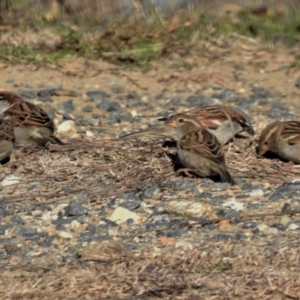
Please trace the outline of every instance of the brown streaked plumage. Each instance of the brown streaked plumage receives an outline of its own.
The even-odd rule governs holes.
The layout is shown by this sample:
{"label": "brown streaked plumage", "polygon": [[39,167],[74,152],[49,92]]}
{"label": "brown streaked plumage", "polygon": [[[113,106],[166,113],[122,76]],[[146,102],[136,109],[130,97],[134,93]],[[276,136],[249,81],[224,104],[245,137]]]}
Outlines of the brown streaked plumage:
{"label": "brown streaked plumage", "polygon": [[277,121],[268,125],[262,132],[259,141],[258,155],[263,155],[268,151],[272,152],[276,154],[282,158],[296,163],[300,163],[300,121],[293,120],[289,121]]}
{"label": "brown streaked plumage", "polygon": [[181,114],[174,115],[167,120],[165,124],[176,129],[177,139],[178,156],[180,161],[190,172],[202,177],[209,177],[219,175],[223,182],[227,182],[234,186],[235,182],[226,168],[224,155],[221,146],[216,137],[203,127],[193,116],[189,116],[183,113]]}
{"label": "brown streaked plumage", "polygon": [[165,136],[176,140],[176,133],[174,129],[164,125],[168,119],[178,115],[182,115],[191,116],[195,118],[205,128],[217,137],[218,140],[222,145],[226,143],[231,139],[237,134],[243,131],[245,131],[254,136],[254,130],[252,126],[250,117],[237,107],[218,105],[213,105],[209,106],[206,106],[183,112],[183,113],[171,115],[170,117],[166,118],[161,118],[157,120],[164,122],[158,128],[131,133],[121,137],[122,138],[144,134],[151,135],[156,135]]}
{"label": "brown streaked plumage", "polygon": [[14,144],[14,137],[13,128],[11,125],[10,121],[7,117],[3,117],[5,112],[9,107],[6,102],[0,102],[0,161],[1,163],[5,162],[10,159],[9,158],[12,152]]}
{"label": "brown streaked plumage", "polygon": [[4,117],[9,119],[14,129],[15,140],[17,145],[30,145],[45,146],[47,142],[58,144],[63,144],[59,139],[54,136],[54,130],[55,128],[53,122],[46,113],[39,107],[31,103],[25,101],[20,97],[10,92],[0,92],[0,102],[8,103],[9,107],[4,113]]}

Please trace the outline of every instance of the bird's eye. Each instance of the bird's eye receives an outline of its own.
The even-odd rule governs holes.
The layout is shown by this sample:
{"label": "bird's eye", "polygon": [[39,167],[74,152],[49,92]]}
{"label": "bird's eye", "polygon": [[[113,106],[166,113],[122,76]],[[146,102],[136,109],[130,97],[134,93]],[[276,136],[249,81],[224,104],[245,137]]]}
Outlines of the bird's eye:
{"label": "bird's eye", "polygon": [[264,145],[268,145],[268,141],[266,141],[265,140]]}
{"label": "bird's eye", "polygon": [[179,119],[179,122],[182,123],[184,122],[184,119]]}

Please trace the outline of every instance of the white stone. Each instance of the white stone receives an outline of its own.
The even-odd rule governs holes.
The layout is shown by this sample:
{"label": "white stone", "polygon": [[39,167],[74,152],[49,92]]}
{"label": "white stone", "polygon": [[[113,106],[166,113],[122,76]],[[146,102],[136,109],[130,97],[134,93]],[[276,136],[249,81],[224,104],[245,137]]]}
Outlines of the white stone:
{"label": "white stone", "polygon": [[72,239],[73,238],[73,234],[70,233],[65,231],[58,231],[58,236],[62,238],[68,239]]}
{"label": "white stone", "polygon": [[292,223],[288,226],[288,229],[286,230],[295,230],[299,229],[300,226],[298,224]]}
{"label": "white stone", "polygon": [[253,196],[263,196],[264,194],[263,190],[261,189],[255,189],[251,191],[250,191],[249,195],[252,197]]}
{"label": "white stone", "polygon": [[89,130],[86,131],[86,136],[90,138],[93,138],[94,137],[94,133]]}
{"label": "white stone", "polygon": [[279,230],[278,229],[273,227],[269,227],[269,226],[265,224],[261,224],[256,227],[257,228],[261,231],[259,232],[263,232],[263,233],[272,235],[273,234],[278,234]]}
{"label": "white stone", "polygon": [[236,202],[238,201],[230,200],[232,201],[228,201],[222,204],[222,206],[227,207],[231,207],[229,208],[233,209],[237,211],[240,211],[244,209],[245,208],[245,204],[241,202]]}
{"label": "white stone", "polygon": [[2,186],[8,186],[16,184],[20,183],[19,182],[19,181],[18,177],[17,177],[13,175],[10,175],[6,177],[6,179],[5,177],[1,183]]}
{"label": "white stone", "polygon": [[182,216],[199,217],[210,214],[211,215],[214,211],[214,207],[210,204],[183,200],[181,201],[174,201],[176,200],[168,202],[163,209],[168,212],[173,214]]}
{"label": "white stone", "polygon": [[57,127],[57,133],[60,134],[67,135],[71,137],[75,135],[76,135],[77,132],[75,122],[71,120],[66,120],[68,121],[65,121]]}
{"label": "white stone", "polygon": [[43,213],[41,217],[42,220],[46,221],[50,221],[51,219],[51,213],[52,212],[48,211],[44,213]]}
{"label": "white stone", "polygon": [[140,218],[137,214],[130,211],[125,208],[121,207],[117,207],[109,218],[109,220],[116,222],[118,224],[124,223],[125,222],[130,219],[133,219],[134,222],[137,222]]}
{"label": "white stone", "polygon": [[129,113],[131,113],[132,117],[136,117],[138,114],[136,110],[133,110]]}

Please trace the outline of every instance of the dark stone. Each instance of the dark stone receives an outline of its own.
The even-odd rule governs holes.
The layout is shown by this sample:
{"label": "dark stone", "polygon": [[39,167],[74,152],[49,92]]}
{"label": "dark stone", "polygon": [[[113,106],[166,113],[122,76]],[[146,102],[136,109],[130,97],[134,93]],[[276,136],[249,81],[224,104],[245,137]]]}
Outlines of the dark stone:
{"label": "dark stone", "polygon": [[124,243],[120,244],[123,246],[125,250],[130,251],[136,250],[138,249],[138,245],[134,244]]}
{"label": "dark stone", "polygon": [[95,224],[88,224],[87,228],[86,226],[86,231],[89,231],[91,233],[95,233],[96,232],[96,228],[97,228]]}
{"label": "dark stone", "polygon": [[183,191],[184,190],[194,190],[192,189],[196,188],[195,183],[194,183],[191,181],[185,180],[177,181],[173,181],[165,180],[167,181],[163,181],[162,184],[163,187],[171,188],[171,189]]}
{"label": "dark stone", "polygon": [[222,241],[228,240],[233,238],[232,237],[232,236],[228,234],[221,233],[217,234],[211,239],[217,242]]}
{"label": "dark stone", "polygon": [[80,215],[82,216],[78,216],[74,217],[75,220],[82,224],[88,223],[90,220],[90,216],[86,215]]}
{"label": "dark stone", "polygon": [[276,228],[281,231],[285,231],[286,230],[286,226],[284,224],[280,223],[275,223],[270,226],[271,227]]}
{"label": "dark stone", "polygon": [[3,224],[5,225],[0,225],[0,235],[5,235],[6,230],[11,228],[14,226],[11,224]]}
{"label": "dark stone", "polygon": [[37,96],[41,98],[47,98],[52,96],[57,88],[47,88],[49,89],[44,89],[37,92]]}
{"label": "dark stone", "polygon": [[214,104],[211,98],[208,98],[204,96],[200,95],[194,95],[189,97],[185,100],[187,107],[199,107]]}
{"label": "dark stone", "polygon": [[106,231],[111,227],[118,227],[118,224],[108,219],[102,218],[101,220],[100,218],[99,225],[97,227],[97,231],[98,231],[102,232],[100,231],[106,230]]}
{"label": "dark stone", "polygon": [[212,98],[216,98],[222,100],[233,101],[237,100],[237,96],[234,90],[227,89],[225,90],[224,91],[220,93],[216,93],[212,95]]}
{"label": "dark stone", "polygon": [[213,205],[217,205],[217,206],[221,205],[224,201],[224,200],[228,199],[228,196],[226,195],[218,195],[220,196],[216,196],[210,199],[209,204]]}
{"label": "dark stone", "polygon": [[64,102],[61,104],[61,108],[68,114],[73,112],[74,111],[74,107],[73,100],[69,99],[71,100],[68,100]]}
{"label": "dark stone", "polygon": [[158,113],[157,112],[156,117],[157,119],[162,118],[166,118],[168,117],[176,111],[163,111]]}
{"label": "dark stone", "polygon": [[239,217],[239,212],[233,209],[229,208],[223,208],[219,210],[218,210],[216,214],[217,214],[218,217],[223,218],[229,219],[231,218],[235,218]]}
{"label": "dark stone", "polygon": [[136,91],[131,91],[133,92],[129,92],[126,97],[127,100],[132,101],[136,101],[140,99],[140,97]]}
{"label": "dark stone", "polygon": [[296,195],[300,195],[300,184],[298,183],[293,183],[291,184],[285,184],[277,188],[275,192],[269,196],[269,200],[274,201],[283,200],[289,197],[289,196],[291,197]]}
{"label": "dark stone", "polygon": [[53,99],[49,96],[43,96],[45,97],[39,96],[38,99],[39,101],[44,102],[53,102]]}
{"label": "dark stone", "polygon": [[88,106],[84,106],[82,110],[84,113],[89,113],[93,112],[94,108],[93,106],[87,105]]}
{"label": "dark stone", "polygon": [[170,102],[175,105],[184,105],[186,103],[186,99],[179,96],[175,96],[171,98]]}
{"label": "dark stone", "polygon": [[81,193],[77,195],[74,201],[74,203],[81,204],[85,204],[87,201],[89,196],[87,192],[81,192]]}
{"label": "dark stone", "polygon": [[0,220],[9,215],[9,212],[6,210],[0,210]]}
{"label": "dark stone", "polygon": [[259,224],[259,222],[257,221],[249,221],[244,223],[242,228],[244,229],[248,229],[257,227]]}
{"label": "dark stone", "polygon": [[78,242],[81,243],[85,242],[89,242],[93,241],[94,237],[94,233],[90,232],[84,232],[82,233],[81,233],[78,239]]}
{"label": "dark stone", "polygon": [[119,195],[115,198],[109,203],[109,207],[111,207],[115,208],[116,206],[120,206],[125,208],[129,210],[133,210],[139,207],[142,201],[141,198],[137,197],[135,194],[131,193],[124,193]]}
{"label": "dark stone", "polygon": [[89,98],[91,99],[97,104],[108,101],[110,101],[109,98],[110,100],[110,95],[103,91],[90,91],[86,93]]}
{"label": "dark stone", "polygon": [[29,100],[30,103],[30,100],[35,99],[37,96],[37,92],[35,91],[23,90],[19,90],[18,93],[18,95],[26,101]]}
{"label": "dark stone", "polygon": [[52,108],[47,112],[49,113],[47,113],[50,119],[54,119],[54,118],[56,114],[56,110],[53,108]]}
{"label": "dark stone", "polygon": [[213,182],[213,185],[214,189],[223,190],[227,190],[230,186],[231,188],[231,184],[226,182]]}
{"label": "dark stone", "polygon": [[281,210],[283,212],[291,211],[292,209],[291,205],[288,203],[284,203],[284,204]]}
{"label": "dark stone", "polygon": [[28,228],[22,227],[20,228],[19,229],[18,234],[26,238],[27,239],[31,240],[35,240],[40,238],[46,234],[45,232],[39,233],[36,228]]}
{"label": "dark stone", "polygon": [[233,237],[234,239],[239,240],[247,237],[246,236],[242,231],[240,231],[236,233]]}
{"label": "dark stone", "polygon": [[156,199],[158,197],[161,190],[160,189],[157,185],[155,185],[151,187],[144,190],[142,194],[142,198],[149,198]]}
{"label": "dark stone", "polygon": [[86,215],[88,211],[88,209],[79,204],[78,204],[75,202],[71,202],[67,208],[66,209],[66,215],[69,216],[79,216]]}
{"label": "dark stone", "polygon": [[23,225],[25,224],[25,221],[18,215],[14,215],[13,217],[12,215],[11,221],[18,224]]}
{"label": "dark stone", "polygon": [[218,225],[216,224],[207,224],[209,225],[205,225],[204,228],[206,230],[213,230],[218,229]]}
{"label": "dark stone", "polygon": [[91,117],[94,119],[101,119],[101,115],[94,113],[93,113]]}
{"label": "dark stone", "polygon": [[119,102],[111,102],[107,103],[104,103],[96,106],[100,109],[105,110],[108,112],[115,113],[119,113],[119,115],[122,111],[122,108]]}
{"label": "dark stone", "polygon": [[170,218],[168,215],[164,215],[162,216],[154,216],[150,218],[145,226],[145,230],[148,231],[154,231],[158,229],[161,229],[168,225],[170,222]]}
{"label": "dark stone", "polygon": [[188,233],[188,231],[183,229],[182,230],[168,229],[164,231],[164,235],[167,237],[171,238],[172,237],[178,237],[183,235],[187,235]]}
{"label": "dark stone", "polygon": [[248,182],[246,183],[244,183],[241,188],[243,190],[249,190],[253,189],[253,187],[252,183]]}
{"label": "dark stone", "polygon": [[269,200],[274,201],[282,200],[286,198],[285,197],[284,194],[283,194],[279,192],[275,192],[269,196]]}
{"label": "dark stone", "polygon": [[11,204],[10,206],[12,210],[16,213],[28,212],[26,211],[30,210],[25,206],[24,206],[17,204]]}
{"label": "dark stone", "polygon": [[56,225],[56,229],[59,230],[65,230],[65,225],[70,225],[73,220],[72,218],[63,218],[59,217],[57,220],[53,220],[52,223],[52,224]]}
{"label": "dark stone", "polygon": [[264,205],[264,204],[260,202],[249,202],[251,203],[247,203],[246,207],[248,208],[246,209],[252,210],[259,209],[265,206]]}
{"label": "dark stone", "polygon": [[252,89],[253,94],[258,98],[273,98],[274,96],[269,90],[265,90],[263,87],[257,86],[253,86]]}
{"label": "dark stone", "polygon": [[93,121],[91,119],[87,119],[82,117],[76,117],[75,121],[77,126],[93,126]]}
{"label": "dark stone", "polygon": [[300,190],[300,184],[298,183],[291,183],[289,184],[285,184],[277,188],[276,191],[279,192],[283,193],[290,192],[299,192]]}
{"label": "dark stone", "polygon": [[38,246],[42,247],[47,248],[51,246],[54,239],[55,238],[48,236],[50,235],[47,235],[40,240],[42,241],[38,241],[37,244]]}

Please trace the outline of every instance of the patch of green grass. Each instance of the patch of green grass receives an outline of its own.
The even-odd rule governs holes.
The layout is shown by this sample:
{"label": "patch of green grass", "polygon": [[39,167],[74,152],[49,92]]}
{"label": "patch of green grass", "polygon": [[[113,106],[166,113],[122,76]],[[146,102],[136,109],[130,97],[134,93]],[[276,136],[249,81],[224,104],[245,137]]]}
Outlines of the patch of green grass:
{"label": "patch of green grass", "polygon": [[[192,53],[214,55],[210,51],[210,45],[215,45],[218,39],[230,36],[234,33],[238,35],[256,39],[273,44],[280,43],[292,48],[300,44],[300,16],[299,12],[289,9],[278,11],[271,8],[263,10],[243,10],[235,15],[226,15],[222,16],[202,14],[200,10],[196,10],[190,14],[181,11],[169,20],[162,19],[157,10],[150,6],[146,13],[148,22],[137,20],[134,15],[125,20],[112,19],[105,24],[97,17],[92,15],[88,18],[83,16],[71,17],[64,16],[62,21],[55,18],[44,18],[44,11],[34,15],[27,13],[19,21],[18,29],[22,31],[31,30],[38,32],[48,29],[60,36],[63,42],[57,50],[51,51],[44,46],[39,49],[32,50],[28,45],[20,45],[16,47],[1,47],[0,56],[14,55],[30,60],[56,62],[66,55],[78,55],[90,58],[101,58],[113,62],[147,69],[153,62],[176,53],[179,58],[187,57]],[[16,5],[24,6],[23,0],[10,0]],[[218,47],[230,47],[230,41],[226,44]],[[188,69],[194,66],[184,64]],[[178,61],[173,64],[183,65]]]}
{"label": "patch of green grass", "polygon": [[233,266],[229,261],[222,259],[221,259],[213,266],[213,270],[217,270],[221,272],[223,272],[227,271],[232,270]]}
{"label": "patch of green grass", "polygon": [[44,51],[29,49],[22,47],[12,47],[2,46],[0,53],[0,61],[3,62],[19,63],[20,62],[33,62],[47,64],[52,64],[59,65],[59,61],[66,56],[70,55],[70,52],[63,49],[61,50],[48,52]]}

